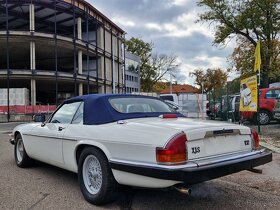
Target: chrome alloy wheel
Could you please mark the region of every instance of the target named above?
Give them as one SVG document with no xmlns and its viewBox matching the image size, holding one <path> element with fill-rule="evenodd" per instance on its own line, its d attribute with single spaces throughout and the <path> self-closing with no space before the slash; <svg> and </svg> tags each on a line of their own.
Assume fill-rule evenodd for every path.
<svg viewBox="0 0 280 210">
<path fill-rule="evenodd" d="M 23 159 L 24 151 L 23 141 L 20 137 L 17 141 L 18 141 L 16 145 L 16 149 L 17 161 L 19 163 L 21 163 Z"/>
<path fill-rule="evenodd" d="M 99 161 L 94 155 L 90 155 L 85 158 L 83 165 L 83 178 L 84 184 L 89 193 L 93 194 L 97 194 L 101 188 L 102 184 L 102 169 Z"/>
<path fill-rule="evenodd" d="M 260 123 L 261 125 L 265 125 L 269 123 L 270 119 L 270 118 L 267 113 L 263 112 L 261 112 L 260 115 Z"/>
</svg>

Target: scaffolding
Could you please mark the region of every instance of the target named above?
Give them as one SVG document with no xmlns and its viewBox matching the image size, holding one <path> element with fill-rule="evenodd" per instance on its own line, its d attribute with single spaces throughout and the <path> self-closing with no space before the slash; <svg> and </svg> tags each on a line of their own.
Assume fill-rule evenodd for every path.
<svg viewBox="0 0 280 210">
<path fill-rule="evenodd" d="M 66 99 L 61 92 L 71 89 L 72 95 L 67 94 L 71 97 L 84 94 L 97 93 L 125 93 L 124 66 L 124 44 L 125 32 L 112 22 L 88 3 L 80 0 L 46 0 L 42 1 L 30 0 L 5 0 L 0 2 L 0 41 L 6 43 L 2 54 L 6 59 L 6 64 L 0 63 L 0 82 L 5 76 L 6 84 L 0 84 L 0 88 L 7 88 L 7 122 L 10 118 L 9 89 L 16 86 L 28 84 L 22 80 L 30 80 L 30 84 L 31 106 L 36 106 L 39 100 L 47 100 L 53 105 L 59 105 L 61 99 Z M 48 94 L 37 94 L 36 87 L 41 87 L 42 92 L 48 92 Z M 16 42 L 21 39 L 22 46 L 17 46 Z M 30 57 L 30 62 L 25 61 L 28 60 L 19 57 Z M 16 57 L 19 61 L 15 63 Z M 16 47 L 19 51 L 15 51 Z"/>
</svg>

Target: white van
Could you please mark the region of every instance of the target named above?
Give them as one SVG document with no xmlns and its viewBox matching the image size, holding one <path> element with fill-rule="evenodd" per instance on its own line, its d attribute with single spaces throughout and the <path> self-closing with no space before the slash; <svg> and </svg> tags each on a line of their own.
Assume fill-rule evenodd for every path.
<svg viewBox="0 0 280 210">
<path fill-rule="evenodd" d="M 179 110 L 177 110 L 186 116 L 192 118 L 200 118 L 204 119 L 206 116 L 206 109 L 207 99 L 206 94 L 205 94 L 183 93 L 181 94 L 161 94 L 160 97 L 162 100 L 174 102 L 174 103 L 178 104 Z"/>
</svg>

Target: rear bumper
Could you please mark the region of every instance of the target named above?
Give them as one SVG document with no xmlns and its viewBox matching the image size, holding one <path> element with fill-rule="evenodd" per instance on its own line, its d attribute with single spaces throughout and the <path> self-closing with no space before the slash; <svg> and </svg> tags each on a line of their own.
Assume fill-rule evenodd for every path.
<svg viewBox="0 0 280 210">
<path fill-rule="evenodd" d="M 193 184 L 217 178 L 245 170 L 250 170 L 256 167 L 267 163 L 272 161 L 272 153 L 264 151 L 257 154 L 231 160 L 227 161 L 223 161 L 209 165 L 201 166 L 198 165 L 195 167 L 171 168 L 155 167 L 139 165 L 136 165 L 125 163 L 110 162 L 112 169 L 118 170 L 139 175 L 160 179 L 169 180 L 181 181 L 187 184 Z"/>
</svg>

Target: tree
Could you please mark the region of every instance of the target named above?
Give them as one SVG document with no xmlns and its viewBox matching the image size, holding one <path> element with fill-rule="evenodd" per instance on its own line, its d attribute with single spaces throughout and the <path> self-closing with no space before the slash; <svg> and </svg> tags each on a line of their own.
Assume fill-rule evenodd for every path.
<svg viewBox="0 0 280 210">
<path fill-rule="evenodd" d="M 206 8 L 206 12 L 199 15 L 199 21 L 205 22 L 216 23 L 215 30 L 215 35 L 214 44 L 226 44 L 227 41 L 237 35 L 244 37 L 255 47 L 257 39 L 261 40 L 262 56 L 262 82 L 264 87 L 267 87 L 269 82 L 269 76 L 273 65 L 272 58 L 276 56 L 273 46 L 273 43 L 279 39 L 280 23 L 280 4 L 278 0 L 201 0 L 197 2 L 198 6 Z"/>
<path fill-rule="evenodd" d="M 139 56 L 141 60 L 140 70 L 141 86 L 142 91 L 147 92 L 151 92 L 154 86 L 158 81 L 162 80 L 167 73 L 175 69 L 178 65 L 177 61 L 177 57 L 173 55 L 157 54 L 152 54 L 153 43 L 146 43 L 141 39 L 132 37 L 131 39 L 126 41 L 126 50 L 130 52 Z"/>
<path fill-rule="evenodd" d="M 229 58 L 231 61 L 232 67 L 236 69 L 237 71 L 241 72 L 241 78 L 246 78 L 246 77 L 254 75 L 252 71 L 254 64 L 254 59 L 255 47 L 248 40 L 243 37 L 238 37 L 237 42 L 237 46 L 234 50 L 232 54 Z M 275 82 L 280 79 L 279 74 L 280 76 L 280 42 L 276 40 L 272 43 L 272 48 L 274 53 L 271 57 L 271 63 L 270 70 L 268 74 L 269 79 L 271 82 Z"/>
<path fill-rule="evenodd" d="M 152 42 L 148 43 L 144 42 L 142 39 L 133 37 L 129 40 L 126 40 L 125 45 L 126 43 L 126 50 L 140 57 L 141 61 L 140 71 L 142 71 L 141 67 L 142 68 L 146 68 L 145 67 L 149 62 L 150 59 L 152 55 L 153 44 Z"/>
<path fill-rule="evenodd" d="M 208 69 L 205 71 L 202 69 L 197 69 L 190 73 L 190 74 L 191 77 L 195 77 L 195 84 L 201 87 L 199 88 L 202 89 L 203 87 L 203 92 L 208 92 L 214 89 L 216 90 L 224 87 L 227 81 L 227 73 L 220 69 L 220 68 L 217 68 L 213 69 Z"/>
</svg>

